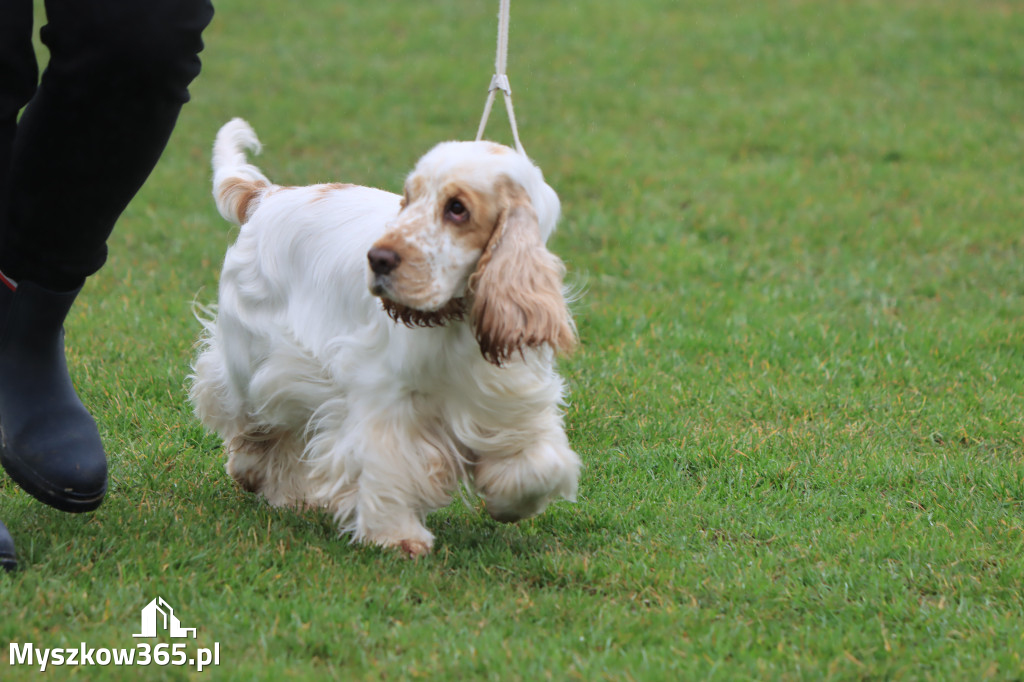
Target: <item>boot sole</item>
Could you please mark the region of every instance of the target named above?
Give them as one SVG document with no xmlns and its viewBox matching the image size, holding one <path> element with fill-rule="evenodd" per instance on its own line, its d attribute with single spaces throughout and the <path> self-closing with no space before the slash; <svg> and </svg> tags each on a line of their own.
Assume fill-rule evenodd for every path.
<svg viewBox="0 0 1024 682">
<path fill-rule="evenodd" d="M 42 503 L 62 511 L 73 513 L 82 513 L 92 511 L 99 507 L 106 494 L 107 487 L 106 482 L 97 493 L 78 494 L 68 490 L 55 488 L 45 480 L 33 475 L 33 472 L 20 469 L 16 460 L 9 455 L 5 444 L 0 443 L 0 463 L 9 475 L 23 490 Z M 0 557 L 0 563 L 4 558 Z"/>
</svg>

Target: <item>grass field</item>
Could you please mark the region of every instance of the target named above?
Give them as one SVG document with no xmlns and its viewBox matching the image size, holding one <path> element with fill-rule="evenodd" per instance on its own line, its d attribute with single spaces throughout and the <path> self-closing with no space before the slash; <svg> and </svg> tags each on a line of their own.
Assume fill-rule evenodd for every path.
<svg viewBox="0 0 1024 682">
<path fill-rule="evenodd" d="M 473 137 L 492 70 L 497 2 L 346 3 L 221 0 L 205 41 L 204 69 L 163 160 L 118 225 L 107 267 L 90 282 L 68 325 L 72 372 L 99 421 L 111 455 L 110 494 L 97 514 L 73 517 L 40 506 L 6 480 L 0 484 L 0 515 L 16 537 L 25 571 L 0 578 L 0 678 L 34 680 L 39 672 L 10 664 L 8 640 L 48 647 L 133 647 L 141 608 L 159 594 L 198 635 L 188 648 L 220 645 L 220 665 L 197 674 L 184 667 L 60 669 L 52 679 L 352 679 L 625 680 L 1024 679 L 1024 58 L 1024 9 L 1000 0 L 816 1 L 665 0 L 513 3 L 510 70 L 523 143 L 563 199 L 564 218 L 552 243 L 585 293 L 576 306 L 582 349 L 560 365 L 571 387 L 566 428 L 585 465 L 579 501 L 515 526 L 498 526 L 480 509 L 456 503 L 430 517 L 437 552 L 418 563 L 341 540 L 325 515 L 274 509 L 237 489 L 224 473 L 220 444 L 193 419 L 183 388 L 199 327 L 190 313 L 193 300 L 213 301 L 221 257 L 235 234 L 217 215 L 209 195 L 208 150 L 218 126 L 234 115 L 250 119 L 267 148 L 259 164 L 285 185 L 340 179 L 396 189 L 417 156 L 442 139 Z M 506 143 L 508 128 L 499 104 L 487 132 Z"/>
</svg>

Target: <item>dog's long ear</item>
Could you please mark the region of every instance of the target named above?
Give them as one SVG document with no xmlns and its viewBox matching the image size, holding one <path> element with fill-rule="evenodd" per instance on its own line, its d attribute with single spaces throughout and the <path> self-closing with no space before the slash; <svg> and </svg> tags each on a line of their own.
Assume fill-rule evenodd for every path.
<svg viewBox="0 0 1024 682">
<path fill-rule="evenodd" d="M 527 348 L 548 344 L 557 351 L 568 352 L 576 346 L 576 331 L 563 292 L 564 266 L 559 258 L 547 250 L 541 238 L 537 215 L 524 189 L 516 183 L 503 183 L 499 193 L 503 206 L 495 228 L 469 284 L 472 299 L 471 318 L 482 354 L 490 362 L 499 366 L 512 355 Z"/>
</svg>

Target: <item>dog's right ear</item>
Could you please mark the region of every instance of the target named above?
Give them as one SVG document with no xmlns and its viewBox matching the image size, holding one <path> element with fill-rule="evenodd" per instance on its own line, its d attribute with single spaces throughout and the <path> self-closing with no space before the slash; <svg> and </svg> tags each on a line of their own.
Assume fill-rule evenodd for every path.
<svg viewBox="0 0 1024 682">
<path fill-rule="evenodd" d="M 557 351 L 568 352 L 576 346 L 576 331 L 563 293 L 564 265 L 543 243 L 536 213 L 525 190 L 519 185 L 510 181 L 501 187 L 503 207 L 494 230 L 469 284 L 472 297 L 471 318 L 482 354 L 491 363 L 500 366 L 514 354 L 527 348 L 548 344 Z"/>
</svg>

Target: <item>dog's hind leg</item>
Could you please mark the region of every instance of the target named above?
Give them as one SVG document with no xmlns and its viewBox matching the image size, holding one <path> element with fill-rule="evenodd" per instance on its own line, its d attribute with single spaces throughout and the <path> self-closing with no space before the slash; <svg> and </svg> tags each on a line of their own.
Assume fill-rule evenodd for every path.
<svg viewBox="0 0 1024 682">
<path fill-rule="evenodd" d="M 260 430 L 256 430 L 233 437 L 225 446 L 228 457 L 225 469 L 243 490 L 261 494 L 274 506 L 290 506 L 301 507 L 314 502 L 311 497 L 310 474 L 308 464 L 302 460 L 302 445 L 288 433 Z"/>
</svg>

